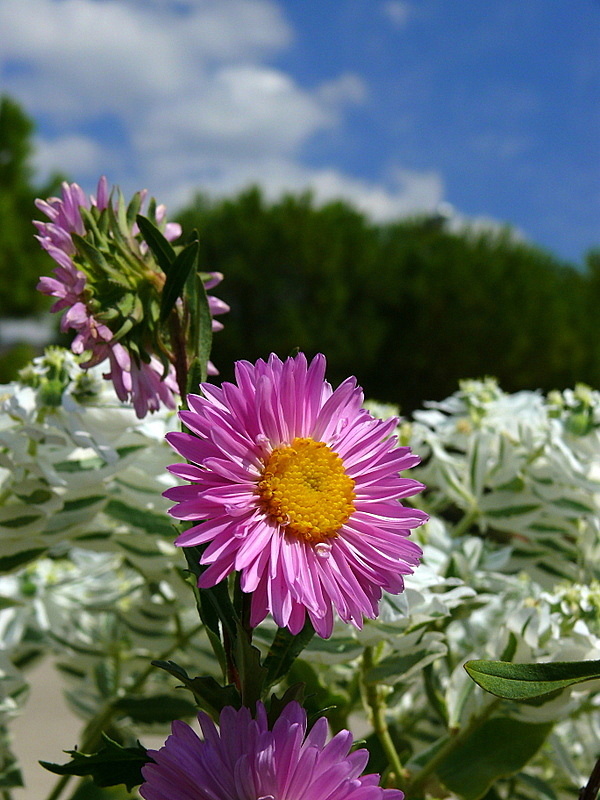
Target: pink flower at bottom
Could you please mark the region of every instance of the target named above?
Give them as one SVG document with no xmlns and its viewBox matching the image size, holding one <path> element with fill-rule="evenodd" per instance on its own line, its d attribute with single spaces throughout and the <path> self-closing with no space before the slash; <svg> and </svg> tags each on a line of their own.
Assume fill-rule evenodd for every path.
<svg viewBox="0 0 600 800">
<path fill-rule="evenodd" d="M 204 397 L 188 395 L 189 410 L 179 415 L 191 433 L 169 433 L 166 439 L 190 463 L 173 465 L 169 470 L 191 484 L 168 489 L 164 495 L 177 503 L 169 512 L 177 519 L 200 522 L 181 534 L 175 543 L 181 546 L 207 545 L 200 562 L 208 566 L 197 583 L 204 588 L 212 587 L 234 571 L 240 572 L 242 591 L 252 594 L 250 625 L 257 626 L 270 611 L 278 625 L 296 633 L 302 628 L 307 612 L 319 636 L 330 637 L 334 623 L 333 608 L 342 620 L 362 628 L 363 617 L 376 618 L 383 589 L 396 594 L 404 590 L 403 575 L 411 574 L 421 557 L 420 547 L 408 538 L 411 530 L 427 520 L 426 513 L 398 502 L 422 490 L 422 484 L 398 474 L 420 462 L 408 447 L 398 447 L 393 431 L 398 420 L 378 420 L 362 407 L 363 395 L 354 378 L 347 379 L 335 390 L 324 380 L 325 358 L 318 354 L 309 365 L 302 353 L 283 362 L 275 355 L 254 365 L 243 361 L 236 364 L 237 385 L 226 382 L 219 388 L 204 383 Z"/>
<path fill-rule="evenodd" d="M 220 731 L 208 716 L 201 711 L 199 720 L 204 736 L 202 741 L 186 723 L 178 721 L 173 722 L 172 733 L 159 751 L 147 751 L 155 763 L 147 763 L 141 771 L 145 780 L 139 791 L 144 800 L 403 800 L 404 794 L 400 790 L 379 788 L 379 776 L 375 774 L 360 776 L 370 756 L 365 748 L 349 753 L 353 740 L 352 734 L 344 729 L 326 744 L 327 720 L 321 717 L 307 734 L 307 713 L 297 702 L 287 705 L 271 731 L 268 727 L 266 711 L 259 702 L 255 720 L 248 709 L 227 707 L 220 714 Z"/>
</svg>

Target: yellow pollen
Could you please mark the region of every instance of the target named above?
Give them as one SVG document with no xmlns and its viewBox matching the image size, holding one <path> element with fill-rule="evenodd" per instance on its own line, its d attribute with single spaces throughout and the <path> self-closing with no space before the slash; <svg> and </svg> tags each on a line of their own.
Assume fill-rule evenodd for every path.
<svg viewBox="0 0 600 800">
<path fill-rule="evenodd" d="M 295 438 L 289 446 L 275 448 L 266 461 L 258 488 L 264 510 L 291 534 L 312 543 L 322 542 L 328 538 L 335 538 L 342 525 L 347 521 L 354 510 L 354 481 L 346 474 L 341 458 L 323 442 L 319 442 L 309 438 Z"/>
</svg>

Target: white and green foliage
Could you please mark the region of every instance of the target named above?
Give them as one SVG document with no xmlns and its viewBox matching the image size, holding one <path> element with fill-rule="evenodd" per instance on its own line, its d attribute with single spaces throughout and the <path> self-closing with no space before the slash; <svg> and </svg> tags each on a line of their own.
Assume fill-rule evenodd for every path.
<svg viewBox="0 0 600 800">
<path fill-rule="evenodd" d="M 316 677 L 331 695 L 357 701 L 355 671 L 348 663 L 361 643 L 374 647 L 376 660 L 364 673 L 365 684 L 383 686 L 387 717 L 396 745 L 415 781 L 413 790 L 435 787 L 437 779 L 457 797 L 481 798 L 493 782 L 497 798 L 569 798 L 585 783 L 595 761 L 594 730 L 600 698 L 598 682 L 566 689 L 557 696 L 526 704 L 498 700 L 477 687 L 463 669 L 469 658 L 526 662 L 600 660 L 600 570 L 598 525 L 600 498 L 600 395 L 584 387 L 544 397 L 538 392 L 503 393 L 493 380 L 462 382 L 460 391 L 441 403 L 433 403 L 399 426 L 400 438 L 422 456 L 422 464 L 411 472 L 428 487 L 415 502 L 431 514 L 431 521 L 418 532 L 424 552 L 423 565 L 406 580 L 406 592 L 398 597 L 385 596 L 380 617 L 355 635 L 339 625 L 330 641 L 315 640 L 308 648 L 310 664 L 323 663 Z M 449 753 L 427 773 L 427 756 L 446 745 Z M 473 763 L 480 755 L 479 742 L 486 738 L 486 770 Z M 464 744 L 447 745 L 450 732 L 465 731 Z M 391 409 L 377 408 L 375 412 L 389 415 Z M 385 769 L 384 758 L 373 766 Z M 507 735 L 513 746 L 504 746 Z"/>
<path fill-rule="evenodd" d="M 2 658 L 2 725 L 26 695 L 24 669 L 39 657 L 52 653 L 65 680 L 67 703 L 87 722 L 105 714 L 122 739 L 134 738 L 145 725 L 191 714 L 195 707 L 178 693 L 166 674 L 149 666 L 152 658 L 177 656 L 181 662 L 215 670 L 204 654 L 204 639 L 198 636 L 198 624 L 178 549 L 173 546 L 175 531 L 166 513 L 168 505 L 160 493 L 173 482 L 166 468 L 173 458 L 163 434 L 177 423 L 175 414 L 164 411 L 143 422 L 116 399 L 112 387 L 94 370 L 83 373 L 68 350 L 52 349 L 25 371 L 21 381 L 3 387 L 0 414 L 0 649 Z M 18 785 L 19 776 L 7 749 L 0 785 Z"/>
<path fill-rule="evenodd" d="M 370 770 L 386 771 L 389 761 L 369 725 L 380 711 L 403 763 L 412 776 L 415 799 L 428 789 L 440 796 L 477 800 L 494 784 L 494 798 L 567 800 L 586 779 L 597 756 L 599 688 L 585 683 L 531 705 L 499 700 L 480 690 L 463 669 L 466 660 L 566 661 L 600 659 L 600 582 L 598 520 L 600 497 L 600 395 L 583 387 L 546 398 L 534 391 L 508 395 L 488 380 L 464 383 L 455 395 L 422 411 L 399 426 L 400 438 L 422 456 L 422 465 L 413 471 L 429 488 L 415 500 L 432 518 L 417 534 L 424 551 L 423 565 L 407 580 L 403 595 L 383 597 L 380 617 L 359 632 L 339 623 L 330 640 L 313 639 L 286 679 L 288 684 L 305 680 L 308 714 L 327 708 L 333 729 L 358 723 L 373 754 Z M 175 415 L 162 412 L 143 422 L 115 399 L 109 384 L 79 370 L 71 354 L 55 349 L 36 362 L 19 383 L 5 387 L 0 416 L 0 558 L 1 717 L 4 728 L 24 697 L 26 666 L 35 657 L 52 652 L 65 679 L 67 702 L 89 723 L 83 743 L 97 743 L 100 722 L 112 737 L 128 744 L 150 727 L 193 713 L 192 696 L 175 690 L 172 676 L 149 665 L 152 658 L 175 660 L 192 675 L 220 673 L 207 641 L 199 632 L 194 603 L 161 492 L 171 480 L 165 466 L 174 460 L 163 433 L 177 425 Z M 0 785 L 13 786 L 19 778 L 9 750 L 5 753 Z M 267 622 L 254 633 L 258 644 L 269 643 L 273 631 Z M 372 406 L 373 412 L 385 416 L 394 410 Z"/>
<path fill-rule="evenodd" d="M 22 381 L 5 386 L 0 411 L 0 467 L 2 546 L 0 567 L 5 571 L 50 553 L 54 557 L 74 545 L 95 550 L 124 552 L 150 570 L 153 559 L 158 572 L 167 568 L 175 553 L 172 543 L 173 529 L 165 513 L 168 504 L 160 494 L 170 483 L 166 467 L 172 458 L 163 436 L 176 422 L 175 415 L 163 412 L 140 424 L 131 409 L 121 404 L 97 370 L 82 372 L 70 352 L 54 348 L 25 371 Z"/>
</svg>

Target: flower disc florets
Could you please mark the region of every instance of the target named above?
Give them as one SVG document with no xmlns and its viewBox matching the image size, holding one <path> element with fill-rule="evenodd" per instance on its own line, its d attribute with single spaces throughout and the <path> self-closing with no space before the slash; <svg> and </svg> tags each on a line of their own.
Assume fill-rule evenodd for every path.
<svg viewBox="0 0 600 800">
<path fill-rule="evenodd" d="M 377 774 L 361 775 L 369 758 L 368 750 L 362 749 L 349 753 L 354 739 L 349 731 L 343 730 L 327 743 L 327 721 L 322 716 L 307 733 L 307 713 L 295 702 L 288 704 L 270 731 L 264 706 L 258 702 L 256 719 L 252 718 L 249 709 L 227 707 L 221 712 L 219 730 L 205 712 L 198 715 L 204 737 L 202 741 L 186 723 L 178 721 L 173 722 L 172 733 L 160 750 L 147 752 L 154 761 L 141 769 L 145 780 L 140 789 L 141 796 L 147 800 L 403 800 L 404 794 L 400 790 L 379 788 Z"/>
<path fill-rule="evenodd" d="M 252 594 L 251 625 L 256 625 L 271 611 L 277 623 L 296 633 L 302 628 L 307 612 L 317 632 L 325 637 L 332 633 L 334 608 L 343 621 L 362 627 L 364 617 L 376 618 L 383 589 L 396 594 L 404 590 L 403 578 L 419 563 L 420 547 L 408 539 L 410 530 L 428 519 L 422 511 L 404 506 L 398 500 L 421 491 L 422 484 L 398 475 L 420 461 L 407 447 L 398 447 L 393 433 L 397 419 L 376 420 L 362 406 L 363 394 L 351 377 L 334 390 L 324 379 L 325 358 L 319 354 L 309 365 L 302 353 L 283 362 L 274 355 L 267 361 L 236 363 L 236 384 L 226 383 L 220 388 L 203 385 L 204 397 L 188 395 L 189 410 L 179 415 L 191 433 L 171 433 L 167 437 L 172 446 L 191 463 L 174 465 L 170 471 L 192 483 L 167 490 L 166 496 L 178 503 L 169 512 L 179 519 L 200 522 L 179 536 L 177 544 L 184 546 L 207 544 L 200 563 L 208 566 L 199 579 L 200 587 L 211 587 L 235 570 L 241 573 L 241 590 Z"/>
<path fill-rule="evenodd" d="M 353 512 L 354 482 L 346 473 L 340 457 L 323 442 L 316 442 L 312 439 L 296 437 L 289 446 L 274 449 L 266 461 L 258 487 L 265 512 L 289 533 L 312 543 L 321 542 L 330 537 L 334 537 Z"/>
</svg>

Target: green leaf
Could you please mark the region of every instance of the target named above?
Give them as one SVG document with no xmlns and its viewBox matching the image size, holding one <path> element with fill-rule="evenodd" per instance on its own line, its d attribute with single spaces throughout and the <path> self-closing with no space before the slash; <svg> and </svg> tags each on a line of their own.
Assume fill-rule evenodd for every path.
<svg viewBox="0 0 600 800">
<path fill-rule="evenodd" d="M 183 249 L 176 257 L 172 264 L 162 291 L 161 299 L 160 320 L 165 321 L 168 317 L 178 298 L 182 296 L 183 290 L 189 275 L 195 272 L 197 267 L 199 250 L 199 245 L 196 240 Z"/>
<path fill-rule="evenodd" d="M 118 500 L 111 500 L 104 509 L 105 513 L 114 519 L 142 529 L 152 534 L 156 534 L 173 538 L 174 534 L 174 527 L 167 521 L 163 515 L 142 509 L 132 507 Z"/>
<path fill-rule="evenodd" d="M 34 548 L 36 549 L 25 550 L 9 556 L 0 557 L 0 573 L 6 573 L 26 565 L 40 557 L 46 552 L 46 548 Z"/>
<path fill-rule="evenodd" d="M 542 696 L 584 681 L 600 678 L 600 661 L 558 662 L 518 664 L 480 660 L 473 660 L 465 663 L 465 668 L 470 677 L 485 690 L 499 697 L 516 701 L 523 701 Z"/>
<path fill-rule="evenodd" d="M 71 761 L 63 765 L 42 761 L 38 762 L 49 771 L 59 775 L 92 776 L 97 786 L 104 787 L 125 784 L 129 791 L 144 781 L 141 772 L 142 767 L 151 760 L 147 755 L 146 749 L 138 742 L 135 747 L 123 747 L 103 734 L 104 745 L 97 753 L 89 755 L 83 754 L 76 750 L 64 751 L 73 757 Z"/>
<path fill-rule="evenodd" d="M 185 697 L 177 697 L 167 694 L 139 697 L 140 696 L 121 697 L 113 706 L 135 722 L 146 724 L 151 723 L 166 723 L 176 719 L 183 719 L 192 717 L 197 714 L 196 704 L 190 701 Z"/>
<path fill-rule="evenodd" d="M 261 654 L 259 649 L 250 643 L 247 633 L 238 621 L 238 633 L 233 650 L 235 665 L 238 671 L 243 705 L 248 707 L 253 711 L 257 702 L 261 699 L 267 671 L 261 663 Z"/>
<path fill-rule="evenodd" d="M 147 218 L 138 214 L 136 219 L 142 235 L 160 267 L 167 276 L 170 272 L 172 263 L 176 260 L 176 254 L 174 249 L 158 228 Z"/>
<path fill-rule="evenodd" d="M 478 727 L 442 761 L 436 770 L 437 776 L 449 790 L 455 792 L 464 800 L 479 800 L 498 779 L 515 774 L 534 756 L 546 739 L 554 723 L 535 724 L 504 717 L 496 717 L 488 720 Z"/>
<path fill-rule="evenodd" d="M 206 379 L 206 363 L 203 368 L 201 359 L 197 357 L 194 357 L 189 368 L 187 380 L 186 394 L 198 394 L 200 384 Z"/>
<path fill-rule="evenodd" d="M 197 358 L 200 363 L 200 382 L 205 382 L 207 378 L 207 366 L 211 351 L 212 343 L 212 319 L 207 294 L 203 282 L 198 275 L 193 275 L 194 283 L 187 294 L 194 293 L 194 311 L 192 315 L 192 323 L 190 335 L 192 350 L 192 360 Z"/>
<path fill-rule="evenodd" d="M 22 775 L 17 760 L 13 754 L 4 747 L 2 769 L 0 773 L 0 789 L 10 789 L 24 786 Z M 6 797 L 10 797 L 10 793 L 6 792 Z"/>
<path fill-rule="evenodd" d="M 202 676 L 190 678 L 186 671 L 173 661 L 163 661 L 157 660 L 151 662 L 155 666 L 164 670 L 181 681 L 182 685 L 193 693 L 199 704 L 216 719 L 224 706 L 232 706 L 238 710 L 241 706 L 241 699 L 236 687 L 231 684 L 223 687 L 211 676 Z"/>
<path fill-rule="evenodd" d="M 15 528 L 24 527 L 40 519 L 41 514 L 31 514 L 25 515 L 19 517 L 15 517 L 11 519 L 3 519 L 0 524 L 0 527 Z"/>
<path fill-rule="evenodd" d="M 294 661 L 311 640 L 315 632 L 308 614 L 305 623 L 301 631 L 295 635 L 286 628 L 279 628 L 274 639 L 264 663 L 266 671 L 265 685 L 269 687 L 281 680 L 289 671 Z"/>
<path fill-rule="evenodd" d="M 64 512 L 68 512 L 82 509 L 103 501 L 106 499 L 106 495 L 98 495 L 96 496 L 92 496 L 84 497 L 64 502 L 62 510 Z"/>
<path fill-rule="evenodd" d="M 540 504 L 526 503 L 524 504 L 520 504 L 495 508 L 488 508 L 484 510 L 484 514 L 490 517 L 495 518 L 511 517 L 516 516 L 525 515 L 540 508 Z"/>
</svg>

